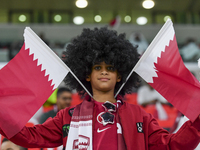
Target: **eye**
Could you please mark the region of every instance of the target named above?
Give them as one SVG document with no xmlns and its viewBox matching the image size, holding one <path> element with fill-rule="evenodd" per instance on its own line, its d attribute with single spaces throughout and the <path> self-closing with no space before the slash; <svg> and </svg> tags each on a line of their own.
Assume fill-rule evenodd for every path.
<svg viewBox="0 0 200 150">
<path fill-rule="evenodd" d="M 115 68 L 112 66 L 110 66 L 106 68 L 110 71 L 115 71 Z"/>
<path fill-rule="evenodd" d="M 95 71 L 96 70 L 100 70 L 102 68 L 99 66 L 94 66 Z"/>
</svg>

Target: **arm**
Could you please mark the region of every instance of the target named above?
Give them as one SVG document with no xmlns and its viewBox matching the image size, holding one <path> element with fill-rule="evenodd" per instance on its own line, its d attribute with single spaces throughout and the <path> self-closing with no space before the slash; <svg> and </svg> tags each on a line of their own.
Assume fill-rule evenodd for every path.
<svg viewBox="0 0 200 150">
<path fill-rule="evenodd" d="M 176 134 L 170 134 L 166 131 L 160 128 L 160 130 L 157 123 L 158 122 L 152 120 L 152 121 L 150 124 L 148 139 L 149 143 L 149 149 L 152 150 L 166 149 L 169 150 L 192 150 L 199 144 L 200 140 L 200 120 L 198 117 L 194 123 L 193 123 L 190 121 L 186 122 L 180 129 Z"/>
<path fill-rule="evenodd" d="M 187 121 L 178 131 L 177 133 L 172 136 L 170 144 L 171 149 L 176 148 L 188 150 L 193 150 L 199 144 L 200 140 L 200 119 L 198 118 L 193 124 L 191 121 Z"/>
<path fill-rule="evenodd" d="M 63 117 L 63 110 L 61 110 L 61 111 L 57 113 L 57 116 L 53 118 L 49 118 L 44 124 L 40 125 L 36 125 L 33 127 L 24 127 L 22 130 L 9 140 L 10 140 L 18 145 L 25 147 L 31 148 L 34 147 L 56 147 L 60 145 L 62 145 L 63 141 L 62 140 L 62 135 Z M 0 132 L 5 136 L 6 136 L 1 130 Z"/>
</svg>

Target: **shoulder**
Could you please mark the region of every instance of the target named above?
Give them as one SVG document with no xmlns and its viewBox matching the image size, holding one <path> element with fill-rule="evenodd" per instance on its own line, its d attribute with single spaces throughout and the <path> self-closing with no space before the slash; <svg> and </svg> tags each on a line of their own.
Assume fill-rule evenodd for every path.
<svg viewBox="0 0 200 150">
<path fill-rule="evenodd" d="M 131 104 L 125 101 L 124 102 L 122 106 L 123 106 L 123 109 L 129 109 L 133 111 L 140 111 L 145 112 L 139 105 Z"/>
<path fill-rule="evenodd" d="M 59 115 L 66 117 L 72 117 L 73 113 L 75 108 L 80 107 L 80 105 L 83 103 L 80 103 L 80 104 L 68 107 L 59 111 L 58 114 Z"/>
<path fill-rule="evenodd" d="M 138 105 L 130 104 L 126 102 L 124 102 L 125 106 L 124 104 L 124 109 L 122 109 L 121 113 L 123 116 L 127 116 L 127 119 L 131 120 L 131 118 L 131 117 L 135 119 L 132 119 L 133 120 L 137 122 L 143 122 L 144 126 L 146 126 L 146 128 L 150 128 L 148 127 L 155 129 L 159 129 L 161 128 L 158 123 L 156 119 L 154 118 L 152 114 L 146 112 Z"/>
<path fill-rule="evenodd" d="M 121 113 L 126 114 L 132 114 L 136 117 L 143 118 L 145 119 L 146 117 L 146 119 L 151 117 L 151 115 L 143 110 L 139 105 L 131 104 L 127 102 L 124 102 L 122 106 L 120 108 Z"/>
<path fill-rule="evenodd" d="M 73 106 L 71 106 L 66 108 L 59 111 L 59 114 L 63 115 L 67 115 L 72 116 L 73 114 L 73 112 L 75 108 L 77 105 Z"/>
</svg>

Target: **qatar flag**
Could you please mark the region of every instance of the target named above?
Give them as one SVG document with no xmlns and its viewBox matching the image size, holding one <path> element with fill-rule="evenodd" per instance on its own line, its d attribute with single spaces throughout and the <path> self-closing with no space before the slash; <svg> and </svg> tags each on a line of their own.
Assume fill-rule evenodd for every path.
<svg viewBox="0 0 200 150">
<path fill-rule="evenodd" d="M 139 61 L 136 65 L 133 70 L 138 74 L 155 89 L 164 97 L 175 107 L 192 121 L 196 119 L 200 113 L 200 83 L 185 66 L 179 53 L 174 29 L 171 20 L 168 20 L 161 29 L 147 49 Z"/>
<path fill-rule="evenodd" d="M 27 27 L 24 32 L 24 44 L 19 52 L 5 67 L 0 70 L 0 128 L 5 134 L 9 138 L 10 138 L 20 131 L 28 121 L 34 114 L 43 104 L 62 81 L 69 71 L 67 67 L 57 55 L 36 35 L 31 29 Z"/>
</svg>

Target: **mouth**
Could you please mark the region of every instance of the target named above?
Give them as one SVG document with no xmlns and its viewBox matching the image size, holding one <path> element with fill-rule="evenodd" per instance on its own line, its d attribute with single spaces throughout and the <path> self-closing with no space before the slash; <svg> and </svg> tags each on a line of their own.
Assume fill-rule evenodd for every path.
<svg viewBox="0 0 200 150">
<path fill-rule="evenodd" d="M 107 78 L 99 78 L 98 80 L 105 82 L 105 81 L 109 81 L 111 79 Z"/>
</svg>

